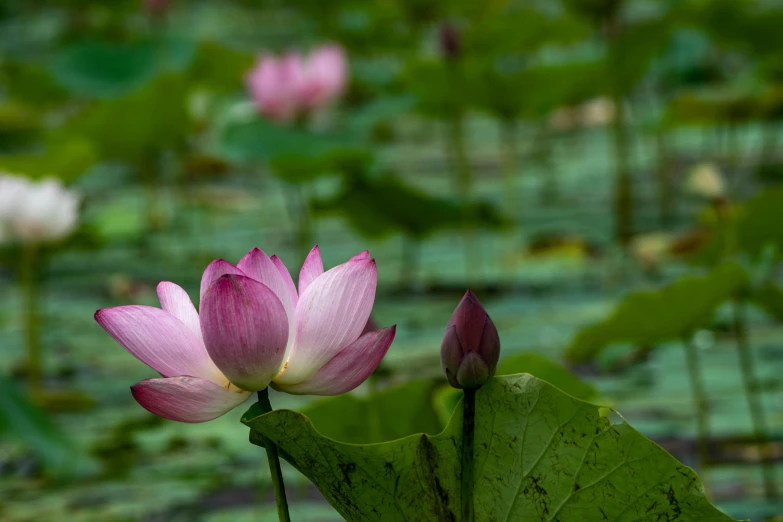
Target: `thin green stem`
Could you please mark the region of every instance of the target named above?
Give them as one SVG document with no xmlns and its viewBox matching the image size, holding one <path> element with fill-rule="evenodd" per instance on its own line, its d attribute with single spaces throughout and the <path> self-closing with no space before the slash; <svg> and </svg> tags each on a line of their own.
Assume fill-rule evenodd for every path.
<svg viewBox="0 0 783 522">
<path fill-rule="evenodd" d="M 474 522 L 474 496 L 473 492 L 474 486 L 474 438 L 475 416 L 475 398 L 477 389 L 465 389 L 463 399 L 463 419 L 461 467 L 461 504 L 462 522 Z"/>
<path fill-rule="evenodd" d="M 20 274 L 21 286 L 23 297 L 24 330 L 27 356 L 27 372 L 30 391 L 34 394 L 40 391 L 41 371 L 40 348 L 38 336 L 39 317 L 38 302 L 38 250 L 35 244 L 23 244 L 23 253 L 21 257 Z"/>
<path fill-rule="evenodd" d="M 658 203 L 659 221 L 662 226 L 667 226 L 671 225 L 675 217 L 676 195 L 672 182 L 672 177 L 668 138 L 666 130 L 662 129 L 658 129 L 655 135 L 657 163 L 656 169 L 658 190 Z"/>
<path fill-rule="evenodd" d="M 697 423 L 697 455 L 700 469 L 704 470 L 707 466 L 709 462 L 709 450 L 708 446 L 709 434 L 708 406 L 704 389 L 701 377 L 700 362 L 698 350 L 690 337 L 685 337 L 683 341 L 686 357 L 686 363 L 693 401 L 696 407 Z"/>
<path fill-rule="evenodd" d="M 621 55 L 625 49 L 618 42 L 617 35 L 620 31 L 619 21 L 614 15 L 607 20 L 606 44 L 608 48 L 607 59 L 607 64 L 609 71 L 609 77 L 613 79 L 611 87 L 611 96 L 614 107 L 614 115 L 612 127 L 615 161 L 614 198 L 615 222 L 615 236 L 623 245 L 627 245 L 634 232 L 634 199 L 631 175 L 630 152 L 630 137 L 624 109 L 625 87 L 621 80 L 622 76 L 623 60 Z"/>
<path fill-rule="evenodd" d="M 743 299 L 739 298 L 733 302 L 733 326 L 745 393 L 751 418 L 754 436 L 763 460 L 762 466 L 765 495 L 769 500 L 775 500 L 779 497 L 776 481 L 775 470 L 771 463 L 763 459 L 763 450 L 769 440 L 769 431 L 761 400 L 760 389 L 755 368 L 755 364 L 752 351 L 748 341 L 746 316 L 745 311 L 746 307 Z"/>
<path fill-rule="evenodd" d="M 282 474 L 278 452 L 276 444 L 267 438 L 264 438 L 264 445 L 266 449 L 267 455 L 276 501 L 279 522 L 290 522 L 290 516 L 288 510 L 288 505 L 286 497 L 284 481 Z M 259 405 L 265 413 L 273 411 L 268 396 L 268 388 L 257 392 Z"/>
</svg>

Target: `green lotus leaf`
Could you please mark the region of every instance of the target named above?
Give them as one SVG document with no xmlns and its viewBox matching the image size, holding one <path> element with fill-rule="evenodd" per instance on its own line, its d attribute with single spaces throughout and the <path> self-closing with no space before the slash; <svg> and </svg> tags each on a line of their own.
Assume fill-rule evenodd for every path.
<svg viewBox="0 0 783 522">
<path fill-rule="evenodd" d="M 544 520 L 553 521 L 656 520 L 720 522 L 733 520 L 709 504 L 698 475 L 624 422 L 614 424 L 599 414 L 599 407 L 577 400 L 528 374 L 494 378 L 478 391 L 476 399 L 474 500 L 476 521 Z M 251 429 L 251 441 L 259 443 L 264 436 L 277 444 L 283 457 L 309 478 L 347 521 L 456 521 L 460 508 L 460 443 L 462 427 L 462 410 L 458 407 L 445 431 L 437 435 L 416 434 L 395 441 L 366 445 L 345 444 L 323 436 L 306 416 L 286 409 L 264 414 L 256 404 L 242 418 Z"/>
</svg>

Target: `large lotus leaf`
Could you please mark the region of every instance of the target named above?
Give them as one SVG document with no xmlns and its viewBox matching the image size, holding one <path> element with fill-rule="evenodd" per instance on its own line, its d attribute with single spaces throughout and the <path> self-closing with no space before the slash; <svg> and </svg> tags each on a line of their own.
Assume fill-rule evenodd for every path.
<svg viewBox="0 0 783 522">
<path fill-rule="evenodd" d="M 641 21 L 625 27 L 620 35 L 611 42 L 609 59 L 612 67 L 611 73 L 624 93 L 630 93 L 647 73 L 655 59 L 660 57 L 662 49 L 666 48 L 671 37 L 672 22 L 668 16 Z"/>
<path fill-rule="evenodd" d="M 219 92 L 231 93 L 242 89 L 245 73 L 253 66 L 253 56 L 225 46 L 215 41 L 207 41 L 200 44 L 190 68 L 189 73 L 194 84 L 204 86 L 212 90 Z"/>
<path fill-rule="evenodd" d="M 385 176 L 377 179 L 355 179 L 339 193 L 331 198 L 313 202 L 313 210 L 320 213 L 342 215 L 361 234 L 368 237 L 380 237 L 402 232 L 415 237 L 422 238 L 442 229 L 457 229 L 467 222 L 471 227 L 498 228 L 505 225 L 505 220 L 493 207 L 482 203 L 473 204 L 464 214 L 459 204 L 429 196 L 418 191 L 392 176 Z"/>
<path fill-rule="evenodd" d="M 730 298 L 747 283 L 747 275 L 739 264 L 728 262 L 717 267 L 705 276 L 688 276 L 653 291 L 642 291 L 629 294 L 618 304 L 608 318 L 585 328 L 578 333 L 566 351 L 566 357 L 573 362 L 581 363 L 590 361 L 606 347 L 613 343 L 626 342 L 649 346 L 662 342 L 679 339 L 701 327 L 712 315 L 719 306 Z"/>
<path fill-rule="evenodd" d="M 132 162 L 144 161 L 162 151 L 180 146 L 186 141 L 191 124 L 186 105 L 189 82 L 181 75 L 165 75 L 158 77 L 143 88 L 121 97 L 102 101 L 74 118 L 67 126 L 73 132 L 85 135 L 96 144 L 102 159 L 121 160 Z"/>
<path fill-rule="evenodd" d="M 783 252 L 783 229 L 779 225 L 783 220 L 783 188 L 765 189 L 741 206 L 736 221 L 736 240 L 738 249 L 754 259 L 760 258 L 769 245 L 775 246 L 778 253 Z"/>
<path fill-rule="evenodd" d="M 195 52 L 192 44 L 184 40 L 172 39 L 159 39 L 122 44 L 100 41 L 81 42 L 64 48 L 57 53 L 51 65 L 51 73 L 60 84 L 75 93 L 86 96 L 99 98 L 120 96 L 130 93 L 146 83 L 160 72 L 180 71 L 191 62 Z"/>
<path fill-rule="evenodd" d="M 745 52 L 758 57 L 772 56 L 778 53 L 768 43 L 778 38 L 781 25 L 783 21 L 783 11 L 776 3 L 753 2 L 738 2 L 734 0 L 712 0 L 708 2 L 693 2 L 686 11 L 691 22 L 707 33 L 721 47 Z"/>
<path fill-rule="evenodd" d="M 444 429 L 433 407 L 433 394 L 436 384 L 428 380 L 417 380 L 374 393 L 364 398 L 349 394 L 326 398 L 313 403 L 302 410 L 324 436 L 350 443 L 372 443 L 392 440 L 420 432 L 436 434 Z"/>
<path fill-rule="evenodd" d="M 732 520 L 710 504 L 695 473 L 624 422 L 615 425 L 600 415 L 598 407 L 573 398 L 528 374 L 494 378 L 476 393 L 474 501 L 477 521 L 542 520 L 556 521 L 655 520 L 720 522 Z M 251 441 L 259 442 L 263 436 L 277 443 L 284 458 L 313 482 L 347 521 L 456 521 L 460 508 L 460 443 L 462 427 L 462 410 L 458 407 L 447 428 L 437 436 L 418 434 L 390 442 L 367 445 L 346 444 L 323 436 L 303 414 L 283 409 L 264 414 L 256 404 L 243 416 L 243 422 L 251 428 Z"/>
<path fill-rule="evenodd" d="M 227 124 L 221 129 L 216 139 L 216 152 L 228 161 L 243 163 L 248 162 L 265 162 L 286 156 L 291 157 L 319 158 L 329 153 L 352 143 L 348 136 L 338 136 L 307 131 L 293 127 L 274 123 L 259 116 L 251 119 Z"/>
<path fill-rule="evenodd" d="M 542 116 L 562 105 L 575 105 L 604 94 L 607 90 L 606 68 L 602 60 L 589 60 L 560 63 L 537 65 L 525 70 L 517 79 L 519 87 L 524 89 L 524 97 L 531 116 Z"/>
<path fill-rule="evenodd" d="M 84 137 L 56 131 L 46 137 L 43 149 L 34 153 L 0 155 L 0 170 L 18 173 L 33 178 L 54 177 L 67 181 L 74 181 L 98 161 L 98 155 L 92 142 Z"/>
<path fill-rule="evenodd" d="M 531 6 L 516 5 L 511 8 L 504 1 L 490 5 L 466 1 L 465 7 L 473 8 L 479 12 L 473 13 L 477 21 L 464 31 L 464 48 L 467 53 L 487 60 L 487 54 L 496 57 L 516 57 L 523 53 L 533 53 L 546 46 L 573 44 L 590 37 L 592 30 L 591 26 L 565 12 L 556 14 Z M 493 8 L 494 12 L 486 13 Z"/>
<path fill-rule="evenodd" d="M 148 42 L 132 44 L 117 44 L 106 42 L 95 41 L 75 44 L 64 48 L 57 53 L 51 65 L 51 73 L 59 83 L 74 92 L 89 96 L 116 96 L 127 92 L 141 85 L 152 77 L 155 71 L 155 47 Z"/>
<path fill-rule="evenodd" d="M 48 70 L 34 62 L 19 60 L 6 60 L 0 64 L 0 80 L 8 98 L 33 105 L 38 108 L 45 107 L 51 107 L 64 102 L 68 95 L 67 91 L 54 80 Z"/>
<path fill-rule="evenodd" d="M 753 303 L 768 313 L 772 317 L 779 321 L 783 322 L 783 290 L 777 285 L 771 282 L 765 282 L 753 291 L 751 298 Z"/>
</svg>

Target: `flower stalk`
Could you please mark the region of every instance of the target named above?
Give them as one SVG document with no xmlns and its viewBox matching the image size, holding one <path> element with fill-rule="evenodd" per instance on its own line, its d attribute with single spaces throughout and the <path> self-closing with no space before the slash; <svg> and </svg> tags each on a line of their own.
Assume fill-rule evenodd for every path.
<svg viewBox="0 0 783 522">
<path fill-rule="evenodd" d="M 38 298 L 38 247 L 32 243 L 26 243 L 22 245 L 23 252 L 21 257 L 20 276 L 23 297 L 24 331 L 27 356 L 27 372 L 30 391 L 34 394 L 40 391 L 41 377 L 41 369 L 40 350 L 38 334 L 39 313 Z"/>
<path fill-rule="evenodd" d="M 474 522 L 474 496 L 473 491 L 474 487 L 474 439 L 475 417 L 475 399 L 478 388 L 471 388 L 463 390 L 463 414 L 461 460 L 461 520 L 465 522 Z"/>
<path fill-rule="evenodd" d="M 700 470 L 704 470 L 707 466 L 709 461 L 709 452 L 708 443 L 709 435 L 708 406 L 701 376 L 698 348 L 690 337 L 683 338 L 686 356 L 686 363 L 691 389 L 692 397 L 696 408 L 697 420 L 697 457 L 699 464 Z"/>
<path fill-rule="evenodd" d="M 276 444 L 269 439 L 265 437 L 264 441 L 275 497 L 278 514 L 278 518 L 280 522 L 290 522 L 290 518 L 284 483 L 279 456 Z M 258 403 L 264 413 L 268 413 L 272 411 L 272 407 L 268 395 L 268 387 L 257 392 L 258 398 Z"/>
<path fill-rule="evenodd" d="M 733 327 L 745 394 L 750 414 L 755 441 L 758 446 L 762 460 L 763 483 L 766 499 L 771 500 L 777 500 L 778 494 L 774 468 L 770 462 L 764 461 L 763 451 L 769 439 L 769 432 L 760 395 L 760 389 L 755 369 L 755 364 L 752 352 L 748 340 L 745 313 L 745 302 L 739 297 L 733 304 Z"/>
</svg>

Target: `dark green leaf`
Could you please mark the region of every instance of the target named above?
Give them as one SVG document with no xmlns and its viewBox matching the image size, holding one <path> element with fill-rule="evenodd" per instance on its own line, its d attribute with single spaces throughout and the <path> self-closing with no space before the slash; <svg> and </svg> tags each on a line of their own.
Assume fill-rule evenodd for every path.
<svg viewBox="0 0 783 522">
<path fill-rule="evenodd" d="M 498 214 L 494 208 L 486 204 L 475 204 L 463 212 L 460 206 L 449 201 L 428 196 L 408 186 L 392 175 L 376 179 L 355 179 L 340 193 L 330 199 L 315 201 L 313 207 L 315 211 L 325 214 L 337 214 L 345 217 L 358 232 L 368 237 L 380 237 L 402 232 L 421 239 L 439 230 L 460 228 L 465 223 L 478 228 L 498 228 L 505 225 L 505 219 Z"/>
<path fill-rule="evenodd" d="M 495 378 L 479 390 L 476 398 L 475 467 L 475 505 L 477 521 L 508 520 L 592 521 L 617 520 L 664 520 L 720 522 L 732 520 L 712 506 L 704 495 L 702 484 L 694 472 L 623 422 L 615 425 L 599 414 L 599 408 L 571 397 L 527 374 Z M 277 443 L 285 459 L 314 482 L 329 501 L 348 521 L 458 520 L 460 502 L 459 451 L 463 418 L 459 407 L 444 432 L 435 436 L 420 434 L 390 442 L 370 445 L 345 444 L 322 436 L 305 416 L 285 409 L 263 414 L 256 404 L 244 415 L 243 422 L 252 428 L 251 440 L 258 440 L 258 433 Z"/>
</svg>

